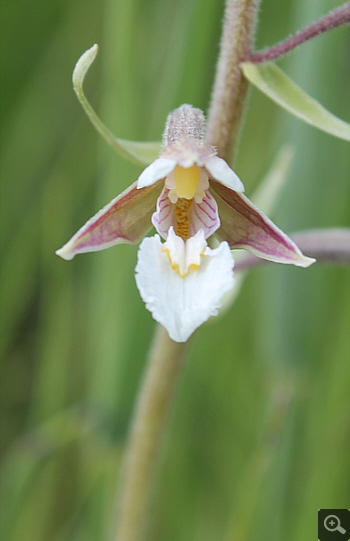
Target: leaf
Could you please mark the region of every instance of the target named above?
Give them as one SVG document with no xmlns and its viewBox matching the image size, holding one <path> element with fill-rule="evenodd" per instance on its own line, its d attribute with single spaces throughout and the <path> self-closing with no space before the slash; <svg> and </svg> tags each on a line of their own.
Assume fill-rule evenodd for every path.
<svg viewBox="0 0 350 541">
<path fill-rule="evenodd" d="M 345 140 L 350 141 L 350 124 L 349 124 L 338 118 L 328 111 L 318 102 L 303 91 L 281 70 L 273 62 L 268 62 L 260 64 L 256 64 L 249 62 L 245 62 L 240 65 L 246 78 L 259 89 L 279 105 L 295 116 L 321 130 Z"/>
<path fill-rule="evenodd" d="M 134 162 L 148 165 L 154 161 L 158 156 L 161 148 L 161 142 L 146 142 L 130 141 L 123 139 L 116 138 L 101 121 L 90 104 L 85 95 L 83 89 L 83 84 L 85 76 L 96 56 L 98 51 L 98 46 L 96 43 L 80 57 L 74 69 L 72 78 L 74 90 L 85 112 L 96 129 L 113 148 L 122 156 Z"/>
</svg>

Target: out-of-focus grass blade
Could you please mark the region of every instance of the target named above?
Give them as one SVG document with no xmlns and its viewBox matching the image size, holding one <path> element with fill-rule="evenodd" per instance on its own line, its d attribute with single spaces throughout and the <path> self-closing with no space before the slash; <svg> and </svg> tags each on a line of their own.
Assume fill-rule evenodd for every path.
<svg viewBox="0 0 350 541">
<path fill-rule="evenodd" d="M 307 123 L 319 129 L 339 138 L 350 141 L 350 125 L 332 114 L 327 110 L 318 102 L 303 91 L 281 70 L 273 62 L 268 62 L 260 64 L 254 64 L 250 62 L 243 62 L 241 67 L 246 78 L 259 89 L 279 105 L 295 116 Z"/>
<path fill-rule="evenodd" d="M 36 202 L 27 212 L 22 218 L 19 228 L 3 258 L 3 262 L 0 271 L 1 297 L 1 307 L 0 334 L 1 338 L 0 343 L 0 352 L 4 353 L 12 340 L 18 324 L 23 315 L 25 308 L 34 295 L 39 267 L 39 232 L 40 224 L 38 218 L 40 207 Z M 21 264 L 18 263 L 20 258 Z"/>
<path fill-rule="evenodd" d="M 286 428 L 289 410 L 295 393 L 294 385 L 286 373 L 280 375 L 280 379 L 271 384 L 265 417 L 262 421 L 261 433 L 255 450 L 246 467 L 238 487 L 232 519 L 225 541 L 247 541 L 252 538 L 252 527 L 255 521 L 255 512 L 258 501 L 262 498 L 263 484 L 272 466 L 273 460 L 277 451 L 277 446 Z M 273 379 L 277 377 L 274 373 Z"/>
<path fill-rule="evenodd" d="M 281 147 L 276 156 L 269 171 L 258 185 L 251 198 L 254 204 L 258 207 L 265 213 L 270 216 L 274 211 L 281 196 L 281 193 L 287 181 L 295 151 L 291 145 L 286 144 Z"/>
<path fill-rule="evenodd" d="M 24 509 L 31 505 L 30 500 L 43 468 L 44 464 L 58 457 L 62 450 L 79 442 L 86 445 L 89 438 L 95 437 L 98 429 L 103 421 L 92 410 L 84 412 L 83 408 L 73 407 L 59 412 L 44 423 L 30 430 L 14 443 L 3 458 L 0 471 L 0 495 L 3 503 L 0 517 L 4 539 L 21 539 L 14 534 L 17 529 L 17 525 Z M 36 539 L 28 535 L 27 539 Z M 43 512 L 41 518 L 45 522 Z"/>
</svg>

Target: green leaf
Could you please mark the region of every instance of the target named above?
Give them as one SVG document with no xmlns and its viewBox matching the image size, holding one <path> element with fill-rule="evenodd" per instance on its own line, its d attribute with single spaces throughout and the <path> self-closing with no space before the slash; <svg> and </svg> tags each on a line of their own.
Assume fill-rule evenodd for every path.
<svg viewBox="0 0 350 541">
<path fill-rule="evenodd" d="M 260 64 L 256 64 L 249 62 L 245 62 L 240 65 L 246 78 L 260 90 L 282 107 L 292 114 L 305 122 L 310 124 L 317 128 L 337 137 L 350 141 L 350 125 L 338 118 L 328 111 L 318 102 L 312 98 L 302 90 L 281 70 L 273 62 L 268 62 Z"/>
<path fill-rule="evenodd" d="M 115 150 L 124 157 L 134 162 L 148 165 L 154 161 L 158 156 L 161 149 L 161 142 L 144 142 L 130 141 L 123 139 L 116 138 L 101 121 L 84 94 L 83 87 L 84 78 L 88 70 L 96 57 L 99 45 L 95 44 L 80 57 L 74 69 L 72 78 L 74 90 L 85 112 L 96 129 Z"/>
</svg>

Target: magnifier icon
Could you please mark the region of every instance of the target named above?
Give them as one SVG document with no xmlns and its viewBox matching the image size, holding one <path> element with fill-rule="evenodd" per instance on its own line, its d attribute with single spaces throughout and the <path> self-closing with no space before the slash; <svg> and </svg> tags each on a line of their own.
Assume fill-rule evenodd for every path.
<svg viewBox="0 0 350 541">
<path fill-rule="evenodd" d="M 325 518 L 324 522 L 324 526 L 327 530 L 331 532 L 338 531 L 343 534 L 347 533 L 345 529 L 341 527 L 340 519 L 335 515 L 329 515 Z"/>
</svg>

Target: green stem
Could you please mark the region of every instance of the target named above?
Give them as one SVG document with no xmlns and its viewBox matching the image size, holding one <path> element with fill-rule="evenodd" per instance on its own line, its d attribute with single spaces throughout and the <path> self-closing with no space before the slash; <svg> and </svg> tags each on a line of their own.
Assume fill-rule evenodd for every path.
<svg viewBox="0 0 350 541">
<path fill-rule="evenodd" d="M 224 23 L 220 51 L 211 102 L 208 117 L 207 141 L 217 147 L 219 156 L 228 161 L 232 158 L 236 145 L 241 124 L 248 87 L 248 82 L 245 78 L 240 68 L 240 64 L 247 55 L 251 52 L 252 48 L 259 4 L 261 0 L 227 0 L 224 18 Z"/>
<path fill-rule="evenodd" d="M 117 528 L 112 530 L 111 541 L 138 541 L 142 539 L 146 528 L 146 520 L 153 477 L 161 442 L 165 421 L 173 395 L 176 382 L 182 366 L 187 344 L 177 343 L 170 339 L 165 329 L 159 325 L 156 331 L 140 392 L 137 400 L 126 453 L 117 511 Z"/>
</svg>

